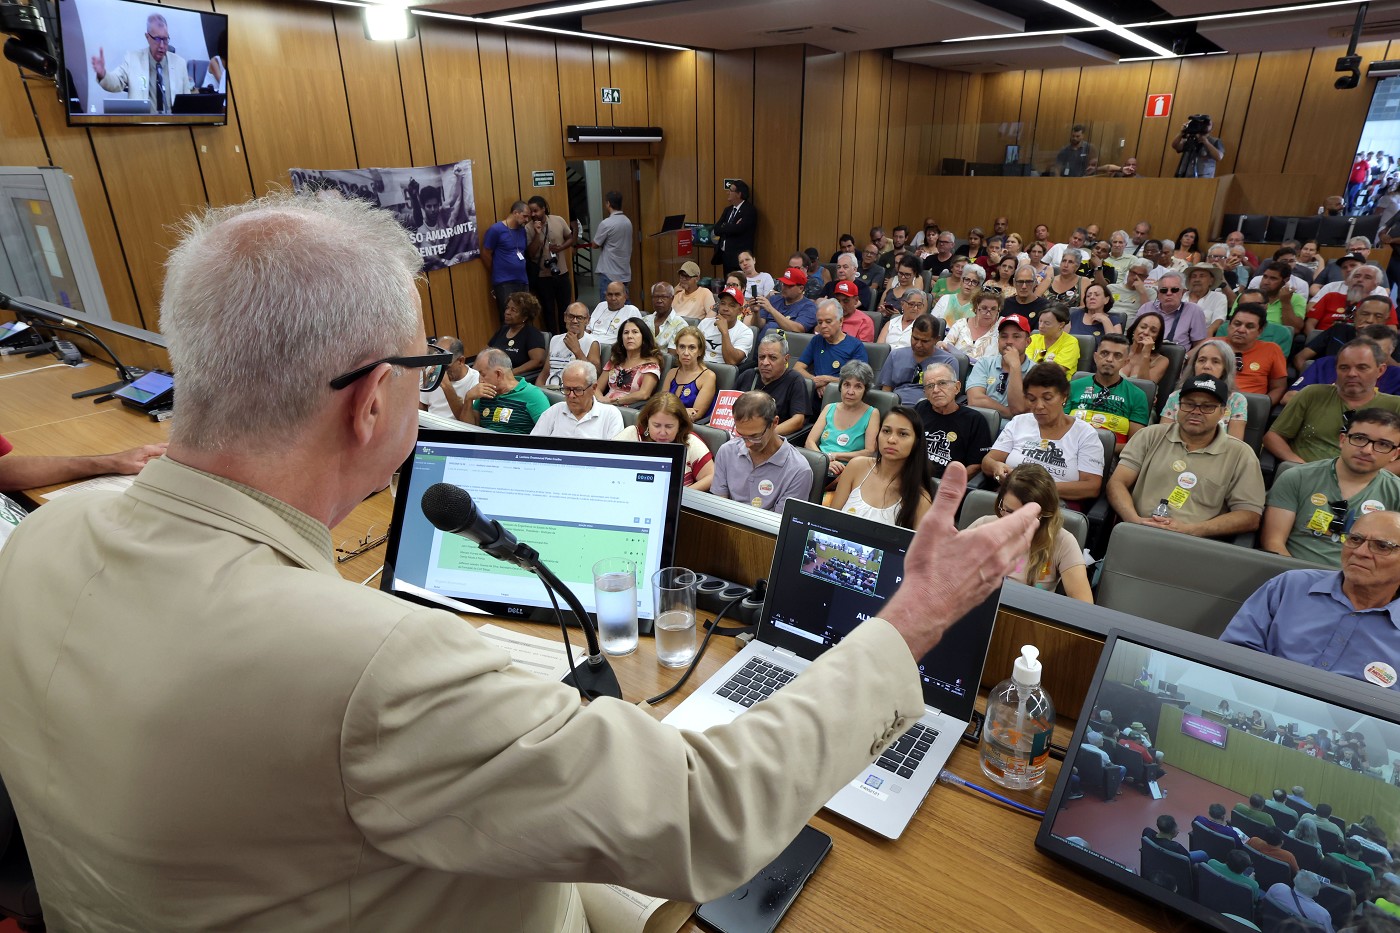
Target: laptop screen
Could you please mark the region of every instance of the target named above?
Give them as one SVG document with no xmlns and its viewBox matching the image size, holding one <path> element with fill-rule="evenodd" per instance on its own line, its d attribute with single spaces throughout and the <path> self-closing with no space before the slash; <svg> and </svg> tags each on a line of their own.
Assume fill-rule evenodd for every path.
<svg viewBox="0 0 1400 933">
<path fill-rule="evenodd" d="M 904 561 L 913 531 L 790 498 L 783 514 L 757 638 L 811 660 L 840 641 L 862 621 L 877 616 L 903 580 Z M 971 719 L 999 602 L 999 588 L 990 598 L 949 629 L 940 642 L 919 664 L 926 704 L 959 719 Z"/>
<path fill-rule="evenodd" d="M 543 563 L 572 589 L 589 612 L 595 611 L 591 567 L 602 557 L 626 557 L 638 564 L 638 620 L 654 618 L 652 574 L 673 561 L 685 448 L 677 444 L 579 440 L 473 432 L 422 431 L 400 474 L 380 588 L 427 603 L 462 611 L 544 621 L 553 616 L 545 588 L 532 573 L 490 557 L 469 539 L 440 532 L 422 514 L 423 493 L 436 482 L 449 482 L 470 492 L 479 511 L 537 550 Z"/>
<path fill-rule="evenodd" d="M 1289 906 L 1294 889 L 1306 893 L 1318 881 L 1315 899 L 1324 906 L 1351 901 L 1341 882 L 1355 891 L 1359 871 L 1336 857 L 1357 824 L 1372 825 L 1389 840 L 1400 839 L 1400 725 L 1391 698 L 1379 695 L 1374 706 L 1348 699 L 1377 688 L 1330 676 L 1316 681 L 1277 676 L 1293 665 L 1262 666 L 1258 655 L 1240 660 L 1207 641 L 1198 653 L 1180 645 L 1114 632 L 1107 641 L 1036 844 L 1092 873 L 1226 930 L 1244 929 L 1224 915 L 1250 916 L 1252 886 L 1217 870 L 1250 837 L 1289 853 L 1301 872 L 1296 877 L 1288 860 L 1244 851 L 1262 893 L 1280 882 L 1272 897 Z M 1144 832 L 1156 837 L 1161 816 L 1173 818 L 1178 835 L 1160 845 L 1143 841 Z M 1374 838 L 1360 850 L 1358 861 L 1373 862 L 1386 858 L 1385 846 Z M 1297 685 L 1336 679 L 1336 694 Z M 1131 745 L 1109 741 L 1115 730 L 1127 728 Z M 1317 812 L 1326 804 L 1331 818 Z"/>
</svg>

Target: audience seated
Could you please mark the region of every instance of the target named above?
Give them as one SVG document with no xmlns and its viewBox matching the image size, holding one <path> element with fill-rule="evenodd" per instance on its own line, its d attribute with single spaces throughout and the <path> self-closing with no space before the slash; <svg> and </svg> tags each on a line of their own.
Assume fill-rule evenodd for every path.
<svg viewBox="0 0 1400 933">
<path fill-rule="evenodd" d="M 1211 803 L 1205 816 L 1197 816 L 1194 821 L 1219 834 L 1236 839 L 1236 847 L 1242 847 L 1246 837 L 1237 829 L 1229 824 L 1227 812 L 1223 804 L 1219 803 Z"/>
<path fill-rule="evenodd" d="M 981 292 L 986 280 L 986 273 L 981 267 L 971 264 L 965 264 L 959 273 L 951 273 L 946 281 L 953 290 L 937 298 L 932 313 L 950 327 L 958 321 L 973 316 L 976 298 Z M 957 274 L 958 278 L 954 281 L 953 274 Z"/>
<path fill-rule="evenodd" d="M 1003 318 L 1010 316 L 1022 316 L 1028 323 L 1028 328 L 1034 325 L 1037 317 L 1049 304 L 1049 299 L 1036 292 L 1038 279 L 1032 266 L 1024 263 L 1017 271 L 1013 279 L 1015 290 L 1014 294 L 1003 301 L 1002 312 Z"/>
<path fill-rule="evenodd" d="M 759 340 L 756 366 L 740 375 L 735 388 L 741 391 L 760 390 L 771 396 L 777 405 L 779 421 L 777 432 L 785 437 L 801 431 L 811 417 L 813 409 L 813 395 L 810 382 L 799 373 L 791 368 L 788 344 L 783 334 L 774 332 Z"/>
<path fill-rule="evenodd" d="M 818 402 L 827 385 L 839 381 L 839 372 L 845 364 L 853 360 L 869 362 L 863 342 L 844 333 L 841 324 L 844 312 L 840 303 L 832 299 L 823 299 L 818 305 L 816 333 L 795 365 L 796 372 L 812 381 Z"/>
<path fill-rule="evenodd" d="M 594 393 L 598 399 L 611 405 L 639 407 L 656 391 L 661 378 L 662 360 L 656 349 L 651 332 L 639 317 L 626 319 L 620 327 L 618 338 L 598 378 Z"/>
<path fill-rule="evenodd" d="M 874 343 L 876 331 L 873 319 L 858 307 L 858 291 L 856 283 L 838 281 L 834 287 L 835 298 L 842 308 L 842 329 L 847 335 L 865 343 Z"/>
<path fill-rule="evenodd" d="M 1068 501 L 1091 500 L 1100 493 L 1105 469 L 1103 445 L 1093 427 L 1064 413 L 1069 393 L 1069 383 L 1063 370 L 1056 363 L 1040 363 L 1028 370 L 1023 381 L 1023 391 L 1029 412 L 1010 418 L 983 460 L 982 468 L 992 479 L 1000 481 L 1016 466 L 1024 462 L 1041 463 L 1055 480 L 1061 498 Z"/>
<path fill-rule="evenodd" d="M 1229 306 L 1229 302 L 1223 290 L 1224 282 L 1223 269 L 1218 265 L 1208 262 L 1198 262 L 1186 268 L 1187 288 L 1184 301 L 1200 306 L 1206 319 L 1208 333 L 1213 330 L 1218 323 L 1226 318 Z"/>
<path fill-rule="evenodd" d="M 1129 355 L 1129 341 L 1123 334 L 1104 334 L 1093 357 L 1094 373 L 1072 381 L 1067 407 L 1071 416 L 1082 420 L 1094 427 L 1114 432 L 1116 439 L 1116 450 L 1120 452 L 1128 439 L 1146 426 L 1150 418 L 1150 408 L 1146 394 L 1135 384 L 1120 375 Z"/>
<path fill-rule="evenodd" d="M 1364 408 L 1379 408 L 1400 414 L 1400 397 L 1385 395 L 1378 391 L 1377 384 L 1388 357 L 1380 345 L 1368 338 L 1358 338 L 1345 346 L 1337 356 L 1337 379 L 1333 385 L 1314 385 L 1301 390 L 1283 409 L 1263 438 L 1263 447 L 1283 462 L 1310 462 L 1339 456 L 1339 440 L 1349 414 Z"/>
<path fill-rule="evenodd" d="M 1242 303 L 1237 305 L 1228 320 L 1227 338 L 1236 357 L 1235 387 L 1241 392 L 1268 395 L 1273 404 L 1279 403 L 1288 384 L 1287 364 L 1283 351 L 1275 343 L 1259 339 L 1264 322 L 1263 306 L 1253 303 Z"/>
<path fill-rule="evenodd" d="M 540 388 L 514 376 L 510 358 L 504 351 L 489 347 L 476 356 L 475 367 L 480 377 L 477 384 L 467 391 L 462 400 L 470 404 L 463 406 L 458 417 L 465 422 L 503 433 L 529 434 L 536 422 L 551 405 Z"/>
<path fill-rule="evenodd" d="M 870 242 L 862 251 L 860 255 L 857 277 L 857 282 L 867 287 L 872 295 L 880 295 L 883 291 L 886 275 L 886 270 L 880 262 L 881 250 L 876 244 Z M 870 310 L 874 312 L 874 306 L 870 305 Z"/>
<path fill-rule="evenodd" d="M 1107 334 L 1121 334 L 1123 329 L 1121 324 L 1108 313 L 1115 307 L 1108 287 L 1095 282 L 1086 287 L 1082 307 L 1071 309 L 1069 332 L 1077 336 L 1093 336 L 1096 341 Z"/>
<path fill-rule="evenodd" d="M 1031 322 L 1023 315 L 1010 315 L 1001 319 L 997 326 L 998 339 L 997 352 L 980 358 L 972 368 L 967 385 L 968 404 L 995 410 L 1004 418 L 1011 418 L 1029 410 L 1023 387 L 1023 378 L 1036 363 L 1025 355 L 1031 336 Z"/>
<path fill-rule="evenodd" d="M 1274 883 L 1264 894 L 1264 898 L 1290 915 L 1318 924 L 1328 933 L 1334 933 L 1330 915 L 1326 909 L 1315 900 L 1321 889 L 1321 883 L 1317 875 L 1312 872 L 1298 872 L 1291 887 L 1283 882 Z"/>
<path fill-rule="evenodd" d="M 877 306 L 881 315 L 891 319 L 902 312 L 910 314 L 904 302 L 907 295 L 914 290 L 920 291 L 925 303 L 922 311 L 913 313 L 909 320 L 928 309 L 928 296 L 922 292 L 921 263 L 917 257 L 907 254 L 900 257 L 896 269 L 896 274 L 887 278 L 886 286 Z M 881 341 L 897 345 L 893 340 L 887 339 L 882 330 Z"/>
<path fill-rule="evenodd" d="M 1359 337 L 1375 340 L 1386 353 L 1387 360 L 1377 384 L 1378 391 L 1391 395 L 1400 394 L 1400 367 L 1396 363 L 1397 332 L 1395 328 L 1376 322 L 1389 306 L 1388 301 L 1381 299 L 1366 299 L 1356 310 L 1355 317 L 1359 324 L 1340 323 L 1317 335 L 1295 358 L 1295 364 L 1301 373 L 1281 399 L 1286 404 L 1297 392 L 1309 385 L 1333 383 L 1336 377 L 1336 355 L 1346 344 Z"/>
<path fill-rule="evenodd" d="M 1037 318 L 1037 332 L 1032 334 L 1027 350 L 1027 357 L 1038 363 L 1047 362 L 1059 365 L 1069 377 L 1079 370 L 1080 356 L 1080 346 L 1076 337 L 1069 332 L 1070 314 L 1068 307 L 1058 301 L 1053 301 Z"/>
<path fill-rule="evenodd" d="M 1235 388 L 1236 358 L 1230 345 L 1222 340 L 1208 340 L 1186 356 L 1177 388 L 1166 398 L 1158 423 L 1169 424 L 1177 422 L 1180 402 L 1180 386 L 1197 377 L 1208 377 L 1222 382 L 1229 388 L 1229 401 L 1220 409 L 1220 419 L 1230 436 L 1244 440 L 1248 421 L 1248 402 Z"/>
<path fill-rule="evenodd" d="M 940 479 L 949 463 L 955 461 L 963 463 L 967 468 L 969 476 L 976 476 L 981 470 L 981 460 L 992 439 L 991 429 L 984 415 L 958 402 L 961 384 L 953 367 L 947 364 L 933 363 L 924 370 L 923 399 L 913 407 L 920 420 L 930 475 Z"/>
<path fill-rule="evenodd" d="M 1014 565 L 1007 579 L 1052 591 L 1059 587 L 1069 597 L 1088 603 L 1094 602 L 1083 554 L 1073 534 L 1064 529 L 1060 493 L 1050 473 L 1040 463 L 1023 463 L 1006 473 L 998 491 L 994 515 L 984 516 L 974 521 L 970 528 L 993 521 L 997 517 L 1014 511 L 1024 504 L 1034 502 L 1041 507 L 1041 520 L 1026 558 Z"/>
<path fill-rule="evenodd" d="M 534 435 L 569 438 L 611 439 L 623 428 L 622 416 L 616 407 L 596 400 L 593 389 L 598 377 L 596 368 L 589 361 L 577 360 L 568 364 L 564 368 L 560 390 L 565 396 L 564 400 L 553 405 L 540 416 L 530 433 Z"/>
<path fill-rule="evenodd" d="M 714 316 L 716 308 L 716 296 L 710 289 L 700 287 L 701 270 L 696 262 L 688 260 L 682 263 L 678 272 L 678 281 L 673 295 L 672 306 L 673 311 L 685 317 L 697 320 Z"/>
<path fill-rule="evenodd" d="M 868 287 L 859 282 L 858 260 L 853 252 L 849 252 L 841 254 L 834 262 L 836 268 L 834 280 L 823 287 L 820 297 L 824 299 L 835 298 L 837 285 L 842 282 L 848 282 L 855 286 L 860 307 L 871 309 L 875 308 L 873 295 Z"/>
<path fill-rule="evenodd" d="M 1262 794 L 1256 793 L 1251 795 L 1247 801 L 1243 801 L 1235 805 L 1232 812 L 1241 814 L 1269 827 L 1275 826 L 1273 817 L 1264 807 L 1265 799 Z"/>
<path fill-rule="evenodd" d="M 1171 814 L 1161 814 L 1156 817 L 1155 827 L 1144 828 L 1142 836 L 1150 839 L 1160 847 L 1188 858 L 1193 862 L 1205 862 L 1209 856 L 1204 851 L 1188 849 L 1175 838 L 1181 833 L 1176 820 Z"/>
<path fill-rule="evenodd" d="M 1387 688 L 1396 686 L 1395 660 L 1400 651 L 1400 512 L 1378 511 L 1358 516 L 1344 540 L 1341 570 L 1293 570 L 1272 578 L 1246 600 L 1220 637 L 1224 640 Z"/>
<path fill-rule="evenodd" d="M 767 393 L 752 391 L 744 394 L 734 403 L 735 437 L 721 446 L 715 457 L 715 469 L 710 491 L 716 495 L 780 514 L 787 498 L 806 498 L 813 485 L 812 470 L 806 459 L 777 432 L 778 416 L 775 401 Z"/>
<path fill-rule="evenodd" d="M 1248 854 L 1242 849 L 1236 849 L 1229 852 L 1224 860 L 1210 859 L 1205 863 L 1226 878 L 1249 888 L 1256 899 L 1261 895 L 1257 880 L 1253 876 L 1253 866 Z"/>
<path fill-rule="evenodd" d="M 705 340 L 704 362 L 709 363 L 724 363 L 737 366 L 744 362 L 753 346 L 753 330 L 741 319 L 746 303 L 745 295 L 739 288 L 731 286 L 723 290 L 719 295 L 717 316 L 700 321 L 698 327 Z M 752 307 L 757 307 L 755 298 Z"/>
<path fill-rule="evenodd" d="M 1349 321 L 1360 304 L 1368 298 L 1375 298 L 1385 301 L 1385 318 L 1375 322 L 1396 325 L 1395 314 L 1383 272 L 1375 265 L 1361 264 L 1354 267 L 1347 276 L 1345 282 L 1327 287 L 1315 300 L 1307 312 L 1304 331 L 1306 337 L 1311 338 L 1337 324 Z"/>
<path fill-rule="evenodd" d="M 1338 568 L 1342 560 L 1342 537 L 1361 514 L 1378 510 L 1400 512 L 1400 479 L 1387 468 L 1400 458 L 1400 416 L 1381 409 L 1369 408 L 1355 412 L 1348 431 L 1342 433 L 1339 457 L 1311 462 L 1288 470 L 1277 478 L 1269 492 L 1259 543 L 1264 550 Z"/>
<path fill-rule="evenodd" d="M 1156 284 L 1147 277 L 1152 268 L 1152 263 L 1147 259 L 1130 255 L 1126 273 L 1115 283 L 1108 286 L 1114 309 L 1125 313 L 1131 318 L 1138 310 L 1154 302 L 1157 296 Z"/>
<path fill-rule="evenodd" d="M 566 332 L 552 336 L 549 346 L 549 352 L 536 384 L 548 388 L 558 388 L 564 366 L 576 360 L 588 361 L 596 367 L 601 366 L 599 343 L 597 338 L 586 332 L 589 316 L 586 306 L 576 301 L 565 308 L 563 319 Z"/>
<path fill-rule="evenodd" d="M 452 335 L 443 335 L 436 338 L 434 345 L 451 353 L 452 361 L 447 368 L 442 383 L 432 391 L 420 393 L 420 408 L 434 415 L 445 418 L 459 418 L 465 395 L 479 380 L 479 373 L 466 363 L 463 342 Z"/>
<path fill-rule="evenodd" d="M 1203 308 L 1195 304 L 1184 300 L 1184 279 L 1180 272 L 1166 270 L 1156 278 L 1157 292 L 1156 300 L 1142 305 L 1138 312 L 1135 322 L 1150 311 L 1161 315 L 1164 340 L 1177 343 L 1185 350 L 1189 350 L 1208 336 Z"/>
<path fill-rule="evenodd" d="M 1160 384 L 1169 367 L 1170 359 L 1161 351 L 1166 339 L 1164 335 L 1165 321 L 1160 313 L 1152 310 L 1142 310 L 1126 331 L 1130 346 L 1128 358 L 1122 370 L 1124 376 L 1143 379 Z"/>
<path fill-rule="evenodd" d="M 760 337 L 777 331 L 809 333 L 815 324 L 816 304 L 805 296 L 807 277 L 803 269 L 788 267 L 777 280 L 778 292 L 771 294 L 762 293 L 748 303 L 749 312 L 746 318 L 746 323 L 759 329 Z"/>
<path fill-rule="evenodd" d="M 874 373 L 865 361 L 852 361 L 841 368 L 839 385 L 840 400 L 823 407 L 805 441 L 806 448 L 827 454 L 828 462 L 827 483 L 833 484 L 849 462 L 858 457 L 868 457 L 876 452 L 876 442 L 880 427 L 880 418 L 874 407 L 865 401 L 866 394 L 874 386 Z"/>
<path fill-rule="evenodd" d="M 628 302 L 626 285 L 619 281 L 610 281 L 605 288 L 603 300 L 594 309 L 585 331 L 597 340 L 607 343 L 617 343 L 619 330 L 623 322 L 628 319 L 642 317 L 641 312 L 634 306 Z"/>
<path fill-rule="evenodd" d="M 699 491 L 709 491 L 714 473 L 713 459 L 707 444 L 693 432 L 689 415 L 683 404 L 673 395 L 662 392 L 653 396 L 640 410 L 636 425 L 625 428 L 615 436 L 616 440 L 683 444 L 686 448 L 683 486 Z"/>
<path fill-rule="evenodd" d="M 668 371 L 661 381 L 661 390 L 677 397 L 686 409 L 690 420 L 695 421 L 708 417 L 716 396 L 717 380 L 714 371 L 708 368 L 703 361 L 704 338 L 698 327 L 686 326 L 678 331 L 674 338 L 674 345 L 677 365 Z"/>
<path fill-rule="evenodd" d="M 674 300 L 675 290 L 667 282 L 656 282 L 651 289 L 653 313 L 644 316 L 642 320 L 652 332 L 658 349 L 670 351 L 674 348 L 675 339 L 681 330 L 690 325 L 685 318 L 674 310 Z"/>
<path fill-rule="evenodd" d="M 955 367 L 958 361 L 952 354 L 938 347 L 940 323 L 933 315 L 925 314 L 915 320 L 909 329 L 909 345 L 894 349 L 887 358 L 878 377 L 880 390 L 894 393 L 901 404 L 914 407 L 923 397 L 924 371 L 933 363 L 942 363 Z"/>
<path fill-rule="evenodd" d="M 1266 319 L 1269 323 L 1281 325 L 1296 335 L 1303 331 L 1306 312 L 1306 299 L 1303 293 L 1296 292 L 1290 283 L 1291 267 L 1284 263 L 1272 261 L 1261 267 L 1261 274 L 1246 287 L 1256 288 L 1262 293 Z"/>
<path fill-rule="evenodd" d="M 1003 301 L 998 293 L 984 289 L 977 297 L 974 303 L 974 313 L 972 317 L 961 319 L 952 325 L 941 345 L 945 349 L 959 350 L 974 361 L 1000 352 L 998 348 L 998 323 Z"/>
<path fill-rule="evenodd" d="M 509 295 L 503 312 L 504 324 L 488 341 L 488 346 L 503 351 L 510 359 L 513 372 L 517 375 L 535 374 L 544 364 L 547 354 L 545 335 L 535 326 L 541 310 L 539 300 L 530 292 L 520 291 Z"/>
<path fill-rule="evenodd" d="M 898 404 L 888 412 L 880 423 L 873 456 L 856 456 L 841 473 L 830 506 L 872 520 L 914 529 L 932 504 L 932 491 L 924 456 L 920 447 L 917 415 L 908 408 Z"/>
<path fill-rule="evenodd" d="M 929 299 L 927 294 L 919 289 L 910 287 L 904 290 L 900 308 L 885 323 L 879 333 L 879 342 L 887 344 L 895 350 L 909 346 L 912 338 L 912 328 L 915 322 L 927 314 Z M 935 337 L 940 336 L 944 328 L 941 323 L 935 332 Z"/>
</svg>

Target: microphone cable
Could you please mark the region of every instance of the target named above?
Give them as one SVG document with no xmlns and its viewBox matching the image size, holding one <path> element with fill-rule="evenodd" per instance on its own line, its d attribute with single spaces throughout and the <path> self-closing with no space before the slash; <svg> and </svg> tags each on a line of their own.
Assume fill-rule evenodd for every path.
<svg viewBox="0 0 1400 933">
<path fill-rule="evenodd" d="M 736 604 L 757 593 L 761 595 L 764 588 L 764 581 L 760 581 L 756 587 L 727 602 L 707 625 L 707 632 L 691 662 L 676 683 L 662 693 L 646 700 L 645 704 L 653 706 L 672 696 L 686 683 L 703 656 L 712 637 L 720 630 L 727 635 L 736 636 L 751 629 L 745 626 L 721 629 L 719 624 Z"/>
<path fill-rule="evenodd" d="M 582 699 L 589 702 L 595 697 L 590 697 L 583 687 L 579 685 L 572 649 L 572 645 L 568 635 L 567 626 L 564 620 L 553 588 L 541 581 L 553 607 L 554 617 L 559 627 L 565 650 L 566 659 L 573 682 Z"/>
</svg>

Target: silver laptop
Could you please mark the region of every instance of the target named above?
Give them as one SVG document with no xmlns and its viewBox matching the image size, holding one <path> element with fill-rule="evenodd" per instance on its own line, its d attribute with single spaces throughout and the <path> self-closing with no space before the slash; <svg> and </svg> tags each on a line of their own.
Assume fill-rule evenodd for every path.
<svg viewBox="0 0 1400 933">
<path fill-rule="evenodd" d="M 782 516 L 765 601 L 754 640 L 664 719 L 682 730 L 700 731 L 730 721 L 794 678 L 865 618 L 876 616 L 903 579 L 903 565 L 913 532 L 790 498 Z M 898 838 L 925 798 L 967 727 L 972 716 L 999 603 L 1000 590 L 949 629 L 938 646 L 919 662 L 926 709 L 920 721 L 826 804 L 828 809 L 888 838 Z"/>
</svg>

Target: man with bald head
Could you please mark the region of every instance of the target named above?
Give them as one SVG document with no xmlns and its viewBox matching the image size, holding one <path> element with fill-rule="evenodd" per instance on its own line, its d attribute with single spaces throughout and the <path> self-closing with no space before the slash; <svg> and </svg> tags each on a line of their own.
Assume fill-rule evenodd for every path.
<svg viewBox="0 0 1400 933">
<path fill-rule="evenodd" d="M 514 374 L 510 358 L 503 350 L 488 347 L 478 354 L 474 367 L 479 374 L 479 382 L 466 393 L 459 417 L 464 422 L 502 433 L 515 434 L 529 434 L 551 405 L 542 390 Z"/>
<path fill-rule="evenodd" d="M 1220 638 L 1231 642 L 1390 689 L 1397 685 L 1396 665 L 1400 652 L 1400 513 L 1393 511 L 1378 510 L 1357 516 L 1342 544 L 1341 570 L 1289 570 L 1269 580 L 1243 604 Z"/>
</svg>

